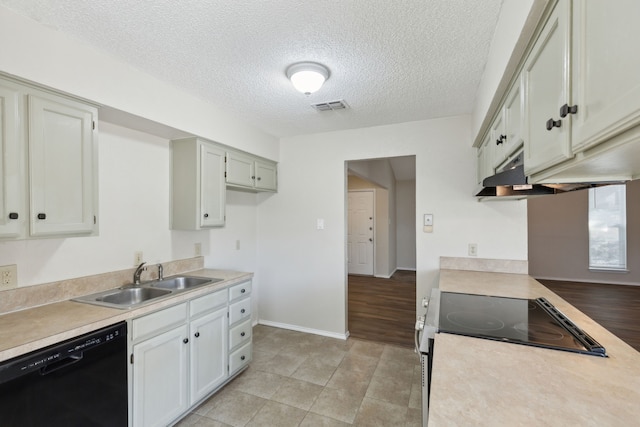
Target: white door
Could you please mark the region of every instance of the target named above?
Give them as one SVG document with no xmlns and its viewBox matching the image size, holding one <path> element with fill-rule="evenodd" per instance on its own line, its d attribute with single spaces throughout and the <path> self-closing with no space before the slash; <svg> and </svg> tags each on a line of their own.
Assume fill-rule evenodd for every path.
<svg viewBox="0 0 640 427">
<path fill-rule="evenodd" d="M 225 222 L 225 213 L 226 185 L 224 180 L 225 152 L 222 150 L 207 144 L 202 144 L 200 149 L 201 151 L 201 200 L 200 227 L 224 226 Z"/>
<path fill-rule="evenodd" d="M 29 95 L 29 167 L 31 191 L 31 236 L 75 234 L 90 234 L 94 229 L 95 220 L 94 203 L 94 133 L 93 124 L 98 112 L 95 108 L 69 100 L 59 99 L 55 101 L 42 97 Z"/>
<path fill-rule="evenodd" d="M 188 340 L 187 325 L 169 331 L 136 345 L 133 348 L 134 363 L 133 372 L 133 423 L 135 427 L 160 426 L 166 426 L 187 410 L 188 406 L 187 396 Z"/>
<path fill-rule="evenodd" d="M 191 340 L 192 344 L 190 358 L 191 365 L 190 388 L 190 406 L 196 403 L 225 380 L 227 376 L 227 306 L 223 308 L 191 322 Z"/>
<path fill-rule="evenodd" d="M 560 107 L 567 102 L 570 96 L 569 75 L 570 65 L 569 58 L 570 36 L 569 38 L 570 2 L 559 2 L 546 24 L 524 66 L 522 77 L 522 92 L 525 104 L 525 129 L 524 133 L 525 175 L 533 174 L 572 158 L 570 134 L 571 116 L 560 118 Z"/>
<path fill-rule="evenodd" d="M 374 255 L 374 244 L 373 240 L 374 234 L 374 202 L 373 191 L 349 191 L 348 196 L 348 274 L 373 275 L 374 267 L 373 263 Z"/>
</svg>

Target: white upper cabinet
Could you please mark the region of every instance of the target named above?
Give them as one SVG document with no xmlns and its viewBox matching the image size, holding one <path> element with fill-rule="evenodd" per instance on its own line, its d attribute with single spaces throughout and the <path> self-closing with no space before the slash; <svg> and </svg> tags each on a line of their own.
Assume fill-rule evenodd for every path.
<svg viewBox="0 0 640 427">
<path fill-rule="evenodd" d="M 6 85 L 0 80 L 0 237 L 18 237 L 23 233 L 26 215 L 25 197 L 26 193 L 24 174 L 24 154 L 23 145 L 21 141 L 19 104 L 20 100 L 20 92 Z"/>
<path fill-rule="evenodd" d="M 97 112 L 95 108 L 70 100 L 40 96 L 28 95 L 29 121 L 29 172 L 31 191 L 31 208 L 30 227 L 32 236 L 89 234 L 93 231 L 96 214 L 93 209 L 94 203 L 95 170 L 94 122 Z"/>
<path fill-rule="evenodd" d="M 560 1 L 555 7 L 526 61 L 522 73 L 522 88 L 525 102 L 524 115 L 524 132 L 525 174 L 529 175 L 559 163 L 572 157 L 570 125 L 571 117 L 559 118 L 559 108 L 570 100 L 569 84 L 570 66 L 570 1 Z"/>
<path fill-rule="evenodd" d="M 81 236 L 97 234 L 98 191 L 97 162 L 98 153 L 96 124 L 98 112 L 95 106 L 10 80 L 0 79 L 0 213 L 0 238 L 17 239 L 33 237 Z"/>
<path fill-rule="evenodd" d="M 247 190 L 258 191 L 277 191 L 277 167 L 276 163 L 241 152 L 231 150 L 227 150 L 226 171 L 226 182 L 228 187 Z"/>
<path fill-rule="evenodd" d="M 171 228 L 182 230 L 198 230 L 225 225 L 225 206 L 226 194 L 224 174 L 225 168 L 225 150 L 212 143 L 196 137 L 171 141 L 172 174 L 171 197 Z"/>
<path fill-rule="evenodd" d="M 504 134 L 506 138 L 501 145 L 505 159 L 509 157 L 517 149 L 523 144 L 523 111 L 524 107 L 520 81 L 517 81 L 513 86 L 508 94 L 503 108 L 504 122 Z"/>
<path fill-rule="evenodd" d="M 640 39 L 640 28 L 637 21 L 640 16 L 640 2 L 636 0 L 618 0 L 612 2 L 585 0 L 573 0 L 572 61 L 573 94 L 571 106 L 576 110 L 572 120 L 572 145 L 574 152 L 588 149 L 612 136 L 640 123 L 640 59 L 637 44 Z"/>
</svg>

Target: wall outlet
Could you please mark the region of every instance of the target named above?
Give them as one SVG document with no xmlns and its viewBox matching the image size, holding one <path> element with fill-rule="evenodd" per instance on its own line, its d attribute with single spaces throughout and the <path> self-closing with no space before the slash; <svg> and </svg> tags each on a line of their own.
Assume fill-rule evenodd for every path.
<svg viewBox="0 0 640 427">
<path fill-rule="evenodd" d="M 471 256 L 477 256 L 477 244 L 475 243 L 470 243 L 468 246 L 468 255 Z"/>
<path fill-rule="evenodd" d="M 195 243 L 194 246 L 194 250 L 195 256 L 201 256 L 202 254 L 202 247 L 201 243 Z"/>
<path fill-rule="evenodd" d="M 136 267 L 142 263 L 143 261 L 143 252 L 141 251 L 138 251 L 134 252 L 134 266 Z"/>
<path fill-rule="evenodd" d="M 0 289 L 7 289 L 17 287 L 17 265 L 13 265 L 1 266 L 0 269 Z"/>
</svg>

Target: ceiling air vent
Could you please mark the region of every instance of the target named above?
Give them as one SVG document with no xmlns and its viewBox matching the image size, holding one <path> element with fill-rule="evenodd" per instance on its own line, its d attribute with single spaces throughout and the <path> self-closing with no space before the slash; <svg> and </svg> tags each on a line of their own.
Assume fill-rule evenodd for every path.
<svg viewBox="0 0 640 427">
<path fill-rule="evenodd" d="M 337 100 L 339 101 L 335 101 L 323 103 L 313 104 L 312 107 L 319 111 L 332 111 L 337 110 L 346 109 L 349 107 L 348 106 L 344 100 Z"/>
</svg>

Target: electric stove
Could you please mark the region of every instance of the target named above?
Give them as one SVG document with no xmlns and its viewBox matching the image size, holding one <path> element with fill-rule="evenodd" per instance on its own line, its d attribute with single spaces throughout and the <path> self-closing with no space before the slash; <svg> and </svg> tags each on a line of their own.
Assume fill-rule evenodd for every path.
<svg viewBox="0 0 640 427">
<path fill-rule="evenodd" d="M 446 292 L 440 292 L 438 332 L 454 334 L 546 348 L 606 357 L 605 348 L 578 327 L 545 298 L 524 299 Z"/>
</svg>

